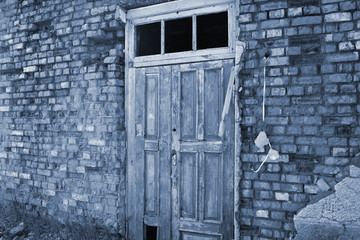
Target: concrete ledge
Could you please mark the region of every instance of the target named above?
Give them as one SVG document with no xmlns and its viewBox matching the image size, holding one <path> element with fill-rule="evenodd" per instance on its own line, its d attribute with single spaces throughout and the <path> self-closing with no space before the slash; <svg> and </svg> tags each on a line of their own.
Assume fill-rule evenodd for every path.
<svg viewBox="0 0 360 240">
<path fill-rule="evenodd" d="M 335 185 L 335 192 L 313 204 L 308 205 L 297 214 L 294 218 L 294 222 L 297 233 L 295 240 L 335 240 L 360 239 L 360 178 L 348 177 Z M 350 166 L 353 173 L 358 172 L 360 168 L 354 166 Z M 357 174 L 353 174 L 350 176 L 357 176 Z"/>
<path fill-rule="evenodd" d="M 360 224 L 352 225 L 353 223 L 346 224 L 342 225 L 341 223 L 328 220 L 322 221 L 317 221 L 313 219 L 300 219 L 295 220 L 295 228 L 299 231 L 294 240 L 343 240 L 356 239 L 360 239 Z"/>
</svg>

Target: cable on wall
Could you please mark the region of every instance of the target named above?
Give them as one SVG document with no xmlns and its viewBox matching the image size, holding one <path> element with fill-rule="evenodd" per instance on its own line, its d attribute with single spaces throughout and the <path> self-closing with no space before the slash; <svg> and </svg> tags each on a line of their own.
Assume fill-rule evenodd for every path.
<svg viewBox="0 0 360 240">
<path fill-rule="evenodd" d="M 278 151 L 273 149 L 267 136 L 265 131 L 261 131 L 257 137 L 254 142 L 256 146 L 261 150 L 259 151 L 264 151 L 264 146 L 268 145 L 270 149 L 269 149 L 268 153 L 265 158 L 260 165 L 257 170 L 251 169 L 251 170 L 255 172 L 259 172 L 262 167 L 269 157 L 271 160 L 275 160 L 280 157 Z M 264 74 L 263 89 L 263 94 L 262 113 L 262 121 L 265 122 L 265 111 L 266 91 L 266 65 L 270 55 L 268 52 L 266 52 L 263 61 L 264 61 L 263 76 Z"/>
</svg>

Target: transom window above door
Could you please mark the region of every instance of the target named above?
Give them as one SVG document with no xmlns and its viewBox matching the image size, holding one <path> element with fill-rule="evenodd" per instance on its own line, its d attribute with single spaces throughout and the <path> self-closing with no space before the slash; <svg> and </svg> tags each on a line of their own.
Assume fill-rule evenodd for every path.
<svg viewBox="0 0 360 240">
<path fill-rule="evenodd" d="M 141 56 L 189 51 L 193 51 L 212 48 L 227 47 L 229 46 L 228 30 L 228 11 L 201 15 L 196 15 L 188 17 L 161 21 L 147 24 L 140 25 L 136 26 L 136 56 Z"/>
<path fill-rule="evenodd" d="M 135 67 L 168 64 L 186 62 L 192 62 L 234 58 L 235 54 L 234 48 L 236 36 L 236 9 L 235 0 L 180 0 L 172 2 L 127 11 L 127 23 L 126 32 L 127 38 L 126 45 L 130 67 Z"/>
</svg>

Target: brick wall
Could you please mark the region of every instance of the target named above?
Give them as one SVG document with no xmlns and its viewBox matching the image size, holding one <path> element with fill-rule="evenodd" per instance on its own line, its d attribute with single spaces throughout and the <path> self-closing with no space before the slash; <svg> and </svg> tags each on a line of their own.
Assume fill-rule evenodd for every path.
<svg viewBox="0 0 360 240">
<path fill-rule="evenodd" d="M 0 140 L 0 199 L 15 201 L 24 209 L 54 216 L 64 221 L 73 221 L 104 226 L 115 232 L 125 233 L 125 148 L 124 103 L 124 27 L 118 19 L 116 1 L 59 0 L 37 1 L 0 0 Z"/>
<path fill-rule="evenodd" d="M 54 216 L 62 220 L 98 224 L 123 234 L 125 229 L 125 142 L 124 109 L 124 27 L 118 19 L 116 1 L 64 0 L 28 1 L 5 0 L 0 2 L 0 155 L 0 199 L 18 202 L 24 209 Z M 294 233 L 293 218 L 294 214 L 316 196 L 329 190 L 347 174 L 347 166 L 355 154 L 359 152 L 360 134 L 359 118 L 360 106 L 358 97 L 360 73 L 359 53 L 360 45 L 360 1 L 324 0 L 294 0 L 280 1 L 240 0 L 239 25 L 241 29 L 240 40 L 247 43 L 243 69 L 239 75 L 244 89 L 241 94 L 243 110 L 242 138 L 241 225 L 241 239 L 280 239 L 289 237 Z M 280 151 L 280 158 L 275 161 L 269 161 L 259 173 L 254 173 L 250 168 L 256 168 L 266 153 L 258 153 L 253 141 L 261 130 L 266 130 L 273 148 Z M 270 52 L 266 73 L 267 78 L 266 122 L 261 122 L 261 112 L 264 54 Z M 118 2 L 131 8 L 143 4 L 138 1 L 122 1 Z M 148 0 L 146 4 L 158 2 Z"/>
<path fill-rule="evenodd" d="M 239 25 L 241 29 L 240 40 L 248 43 L 244 58 L 244 68 L 239 75 L 244 89 L 241 94 L 243 109 L 243 116 L 241 125 L 243 142 L 242 149 L 242 163 L 243 177 L 241 183 L 241 239 L 280 239 L 289 238 L 294 234 L 293 215 L 318 194 L 322 194 L 332 189 L 334 185 L 347 175 L 347 166 L 355 154 L 359 152 L 360 134 L 359 116 L 360 102 L 358 95 L 360 91 L 360 65 L 359 61 L 360 39 L 360 1 L 326 0 L 290 0 L 284 1 L 240 0 L 240 8 Z M 256 168 L 266 153 L 259 153 L 253 141 L 261 130 L 266 130 L 273 148 L 280 152 L 280 158 L 275 161 L 269 160 L 259 173 L 254 173 L 251 168 Z M 261 115 L 264 56 L 266 52 L 270 52 L 270 57 L 267 63 L 266 78 L 268 88 L 266 92 L 266 121 L 262 124 Z"/>
</svg>

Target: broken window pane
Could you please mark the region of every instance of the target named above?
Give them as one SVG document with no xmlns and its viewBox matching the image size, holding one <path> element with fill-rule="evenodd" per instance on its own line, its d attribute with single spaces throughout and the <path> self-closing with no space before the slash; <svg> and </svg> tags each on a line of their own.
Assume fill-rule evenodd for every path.
<svg viewBox="0 0 360 240">
<path fill-rule="evenodd" d="M 227 12 L 222 12 L 220 13 L 212 14 L 197 16 L 197 49 L 201 49 L 221 47 L 228 47 L 228 17 Z"/>
<path fill-rule="evenodd" d="M 143 56 L 156 54 L 160 54 L 161 52 L 161 24 L 160 22 L 157 22 L 148 24 L 142 25 L 140 25 L 136 26 L 136 56 Z"/>
<path fill-rule="evenodd" d="M 165 53 L 170 53 L 193 50 L 192 49 L 192 19 L 193 18 L 189 17 L 187 18 L 183 18 L 174 20 L 170 20 L 165 22 Z"/>
</svg>

